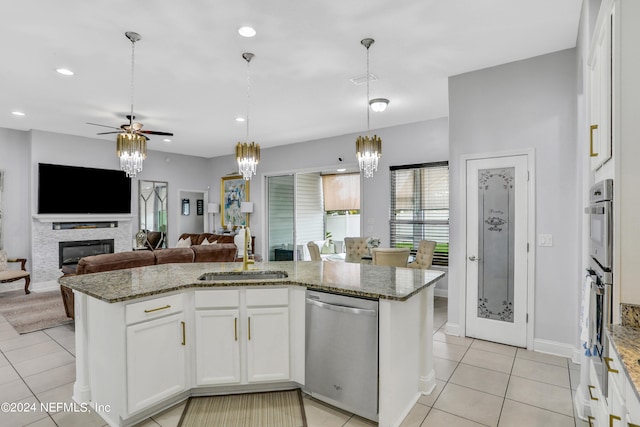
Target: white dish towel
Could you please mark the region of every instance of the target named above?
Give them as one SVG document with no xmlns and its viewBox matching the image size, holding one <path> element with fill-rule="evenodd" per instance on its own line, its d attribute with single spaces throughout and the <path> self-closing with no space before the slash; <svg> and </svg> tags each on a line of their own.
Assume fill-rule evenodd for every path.
<svg viewBox="0 0 640 427">
<path fill-rule="evenodd" d="M 593 330 L 594 326 L 592 320 L 596 319 L 590 319 L 590 313 L 592 312 L 591 305 L 596 302 L 591 300 L 591 289 L 594 284 L 594 280 L 590 276 L 586 276 L 583 286 L 582 293 L 582 299 L 580 317 L 580 323 L 581 331 L 580 340 L 582 343 L 584 348 L 589 352 L 593 345 Z"/>
</svg>

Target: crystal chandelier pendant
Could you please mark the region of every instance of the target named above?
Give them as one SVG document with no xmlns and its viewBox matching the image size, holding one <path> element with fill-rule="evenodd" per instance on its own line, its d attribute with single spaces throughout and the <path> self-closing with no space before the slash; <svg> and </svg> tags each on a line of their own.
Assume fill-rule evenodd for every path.
<svg viewBox="0 0 640 427">
<path fill-rule="evenodd" d="M 143 162 L 146 158 L 146 139 L 144 136 L 133 133 L 124 133 L 117 136 L 117 153 L 116 153 L 120 160 L 120 168 L 125 172 L 127 176 L 132 178 L 142 171 L 143 166 Z"/>
<path fill-rule="evenodd" d="M 254 174 L 255 175 L 260 158 L 260 146 L 254 142 L 249 143 L 245 142 L 245 143 L 238 142 L 236 146 L 236 158 L 238 163 L 239 171 L 245 180 L 250 180 Z"/>
<path fill-rule="evenodd" d="M 247 62 L 247 106 L 246 129 L 246 142 L 238 142 L 236 146 L 236 155 L 239 171 L 245 180 L 251 180 L 252 176 L 256 174 L 257 166 L 260 160 L 260 145 L 253 142 L 249 143 L 249 121 L 250 99 L 250 91 L 251 85 L 249 71 L 250 62 L 255 55 L 251 53 L 246 52 L 242 54 L 243 59 Z"/>
<path fill-rule="evenodd" d="M 358 137 L 356 141 L 356 155 L 359 165 L 359 167 L 364 173 L 365 178 L 369 178 L 373 177 L 373 172 L 378 170 L 378 161 L 381 155 L 382 147 L 382 141 L 376 134 L 372 137 L 367 136 L 361 137 L 363 136 Z"/>
<path fill-rule="evenodd" d="M 365 38 L 360 42 L 367 50 L 366 79 L 367 77 L 367 135 L 358 137 L 356 141 L 356 155 L 359 165 L 360 170 L 363 171 L 365 178 L 371 178 L 378 167 L 379 158 L 381 157 L 382 145 L 381 138 L 376 135 L 372 137 L 369 135 L 370 123 L 370 116 L 369 83 L 370 79 L 369 66 L 369 48 L 375 41 L 370 38 Z"/>
</svg>

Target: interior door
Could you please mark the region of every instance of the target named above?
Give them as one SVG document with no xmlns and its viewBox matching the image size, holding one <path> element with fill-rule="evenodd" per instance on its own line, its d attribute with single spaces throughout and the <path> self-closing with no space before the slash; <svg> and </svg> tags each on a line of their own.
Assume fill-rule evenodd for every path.
<svg viewBox="0 0 640 427">
<path fill-rule="evenodd" d="M 468 160 L 466 165 L 467 187 L 466 215 L 467 221 L 466 283 L 466 336 L 523 347 L 527 345 L 527 221 L 528 186 L 527 155 Z"/>
</svg>

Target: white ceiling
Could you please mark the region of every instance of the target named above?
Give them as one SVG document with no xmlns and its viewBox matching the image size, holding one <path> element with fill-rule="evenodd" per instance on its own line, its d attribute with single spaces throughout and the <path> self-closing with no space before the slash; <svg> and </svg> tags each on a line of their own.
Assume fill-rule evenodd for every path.
<svg viewBox="0 0 640 427">
<path fill-rule="evenodd" d="M 366 126 L 366 85 L 355 86 L 348 79 L 366 74 L 366 50 L 359 41 L 367 36 L 377 40 L 370 50 L 370 71 L 380 79 L 371 84 L 371 98 L 386 97 L 392 101 L 385 113 L 371 113 L 372 129 L 448 116 L 447 77 L 568 48 L 576 45 L 581 0 L 303 0 L 222 1 L 202 0 L 23 0 L 4 3 L 0 11 L 0 127 L 24 130 L 34 129 L 115 141 L 115 135 L 95 136 L 104 129 L 85 124 L 91 122 L 119 127 L 130 108 L 131 45 L 124 32 L 137 31 L 143 38 L 136 45 L 134 113 L 145 129 L 174 132 L 172 143 L 153 136 L 148 146 L 153 150 L 208 157 L 232 154 L 237 141 L 246 139 L 246 126 L 233 119 L 246 114 L 247 66 L 240 54 L 250 51 L 256 55 L 251 64 L 251 139 L 267 147 L 362 131 Z M 238 27 L 251 24 L 258 32 L 251 40 L 237 35 Z M 72 68 L 76 76 L 66 77 L 54 72 L 58 67 Z M 24 118 L 11 115 L 14 109 L 26 112 Z"/>
</svg>

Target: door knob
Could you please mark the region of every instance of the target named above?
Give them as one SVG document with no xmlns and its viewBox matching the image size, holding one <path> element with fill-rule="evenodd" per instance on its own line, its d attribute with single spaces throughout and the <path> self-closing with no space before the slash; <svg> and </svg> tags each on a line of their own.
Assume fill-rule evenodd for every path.
<svg viewBox="0 0 640 427">
<path fill-rule="evenodd" d="M 474 255 L 470 256 L 467 258 L 471 261 L 480 261 L 480 258 L 478 258 Z"/>
</svg>

